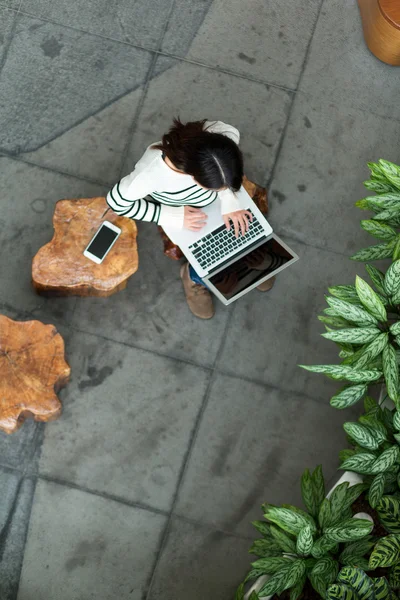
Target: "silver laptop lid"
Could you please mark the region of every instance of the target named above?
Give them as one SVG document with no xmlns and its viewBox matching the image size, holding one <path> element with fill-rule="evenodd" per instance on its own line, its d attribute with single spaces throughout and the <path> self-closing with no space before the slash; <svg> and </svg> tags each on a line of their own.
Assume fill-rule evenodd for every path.
<svg viewBox="0 0 400 600">
<path fill-rule="evenodd" d="M 299 259 L 298 255 L 285 244 L 277 235 L 273 233 L 258 244 L 248 252 L 243 253 L 215 271 L 210 275 L 204 278 L 204 281 L 211 291 L 226 305 L 230 304 L 265 281 L 269 279 L 295 262 Z"/>
</svg>

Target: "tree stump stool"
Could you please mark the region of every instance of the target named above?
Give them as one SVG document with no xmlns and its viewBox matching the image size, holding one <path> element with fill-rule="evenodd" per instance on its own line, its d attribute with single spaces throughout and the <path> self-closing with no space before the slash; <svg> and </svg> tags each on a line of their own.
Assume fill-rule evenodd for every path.
<svg viewBox="0 0 400 600">
<path fill-rule="evenodd" d="M 368 47 L 373 54 L 382 61 L 388 64 L 396 66 L 400 66 L 400 5 L 399 0 L 358 0 L 363 26 L 364 36 Z"/>
<path fill-rule="evenodd" d="M 68 199 L 57 201 L 53 218 L 54 232 L 53 239 L 39 250 L 32 262 L 32 282 L 35 289 L 39 294 L 50 296 L 90 296 L 107 297 L 125 288 L 129 277 L 136 272 L 138 267 L 137 236 L 137 227 L 133 220 L 119 216 L 109 209 L 104 197 L 82 199 Z M 109 220 L 123 231 L 101 265 L 95 263 L 83 255 L 84 250 L 104 220 Z"/>
<path fill-rule="evenodd" d="M 56 394 L 60 388 L 67 384 L 70 376 L 70 368 L 64 358 L 64 340 L 53 325 L 45 325 L 38 321 L 16 322 L 0 314 L 0 429 L 9 434 L 15 432 L 22 424 L 27 417 L 32 417 L 37 421 L 50 421 L 56 419 L 61 413 L 61 404 Z"/>
<path fill-rule="evenodd" d="M 260 186 L 252 182 L 245 176 L 243 179 L 243 186 L 263 214 L 268 214 L 268 201 L 266 188 Z M 184 255 L 178 246 L 172 242 L 163 229 L 159 226 L 159 231 L 163 241 L 164 247 L 164 254 L 170 258 L 176 260 L 182 259 Z"/>
</svg>

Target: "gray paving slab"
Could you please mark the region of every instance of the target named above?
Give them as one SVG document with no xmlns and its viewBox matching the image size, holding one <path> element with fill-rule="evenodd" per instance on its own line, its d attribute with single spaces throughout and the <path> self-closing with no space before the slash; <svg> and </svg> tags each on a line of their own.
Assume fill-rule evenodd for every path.
<svg viewBox="0 0 400 600">
<path fill-rule="evenodd" d="M 8 3 L 5 2 L 3 3 L 0 2 L 0 70 L 3 63 L 5 56 L 12 34 L 16 18 L 16 12 L 7 9 Z"/>
<path fill-rule="evenodd" d="M 0 467 L 0 482 L 1 492 L 0 515 L 0 596 L 2 600 L 15 600 L 17 593 L 29 520 L 34 490 L 34 482 L 29 479 L 23 479 L 19 473 Z"/>
<path fill-rule="evenodd" d="M 73 377 L 65 390 L 63 416 L 46 429 L 40 463 L 40 472 L 48 476 L 100 492 L 164 510 L 170 509 L 180 471 L 209 380 L 209 373 L 201 369 L 88 335 L 74 334 L 69 341 L 70 359 Z"/>
<path fill-rule="evenodd" d="M 60 600 L 89 600 L 93 598 L 131 600 L 139 600 L 143 597 L 165 523 L 164 516 L 129 507 L 88 494 L 51 483 L 39 481 L 37 485 L 18 595 L 18 600 L 31 600 L 35 598 L 56 598 Z"/>
<path fill-rule="evenodd" d="M 272 166 L 291 102 L 291 94 L 285 91 L 238 77 L 221 73 L 196 65 L 181 62 L 164 57 L 159 57 L 156 64 L 154 76 L 150 83 L 146 98 L 132 142 L 131 150 L 125 164 L 125 172 L 129 172 L 148 145 L 161 138 L 162 134 L 171 126 L 173 117 L 179 115 L 183 121 L 200 119 L 221 120 L 237 127 L 241 133 L 241 147 L 244 153 L 246 173 L 256 181 L 262 183 L 266 173 Z"/>
<path fill-rule="evenodd" d="M 151 53 L 130 46 L 77 31 L 23 15 L 19 15 L 15 31 L 1 75 L 0 100 L 0 148 L 15 154 L 34 151 L 58 137 L 112 104 L 127 93 L 142 86 L 148 71 L 151 59 Z M 90 151 L 84 147 L 81 151 L 87 150 L 80 157 L 85 166 L 80 172 L 89 173 L 95 179 L 101 167 L 106 171 L 110 160 L 110 177 L 115 175 L 121 151 L 125 148 L 129 129 L 128 116 L 132 119 L 135 113 L 135 102 L 132 102 L 131 111 L 121 102 L 119 116 L 125 127 L 123 131 L 119 128 L 109 141 L 106 137 L 97 137 L 95 127 Z M 63 154 L 67 167 L 73 168 L 76 157 L 69 164 L 65 147 Z M 102 136 L 110 131 L 111 123 L 100 128 Z M 79 143 L 77 148 L 69 147 L 70 155 L 79 152 Z M 96 157 L 98 147 L 102 158 Z M 107 172 L 102 172 L 102 178 L 107 178 Z"/>
<path fill-rule="evenodd" d="M 359 221 L 371 214 L 355 208 L 354 202 L 370 194 L 361 183 L 370 177 L 367 162 L 385 158 L 399 164 L 400 156 L 398 141 L 400 130 L 400 121 L 392 120 L 341 105 L 310 102 L 300 94 L 295 101 L 295 105 L 272 183 L 270 210 L 270 217 L 280 231 L 305 243 L 347 254 L 351 257 L 355 250 L 374 243 L 374 239 L 360 228 Z"/>
<path fill-rule="evenodd" d="M 180 492 L 176 507 L 176 514 L 197 520 L 226 531 L 257 537 L 257 533 L 250 524 L 252 520 L 262 518 L 261 503 L 266 502 L 274 504 L 286 503 L 300 505 L 300 477 L 305 468 L 312 468 L 322 462 L 327 480 L 333 476 L 338 466 L 338 450 L 347 447 L 342 425 L 346 418 L 351 421 L 361 408 L 353 407 L 344 413 L 330 407 L 328 401 L 317 402 L 303 396 L 225 376 L 218 376 L 213 386 Z"/>
<path fill-rule="evenodd" d="M 324 364 L 337 363 L 337 346 L 319 335 L 325 331 L 317 317 L 327 305 L 324 299 L 328 286 L 354 283 L 356 274 L 366 277 L 364 267 L 342 256 L 300 244 L 282 237 L 299 254 L 299 261 L 278 275 L 275 286 L 269 293 L 262 293 L 257 290 L 251 292 L 237 302 L 230 324 L 226 342 L 219 361 L 219 368 L 230 373 L 266 383 L 294 394 L 300 393 L 325 403 L 338 388 L 337 383 L 321 375 L 316 375 L 298 368 L 297 364 Z"/>
<path fill-rule="evenodd" d="M 301 71 L 306 51 L 314 26 L 321 0 L 312 0 L 306 3 L 300 4 L 292 0 L 285 0 L 281 2 L 267 3 L 262 0 L 251 0 L 245 3 L 240 0 L 217 0 L 213 2 L 191 3 L 184 0 L 177 0 L 163 43 L 163 49 L 174 54 L 247 75 L 265 81 L 295 88 Z M 241 101 L 240 106 L 247 104 Z"/>
<path fill-rule="evenodd" d="M 4 10 L 3 9 L 3 8 L 15 10 L 18 9 L 18 8 L 20 4 L 20 0 L 1 0 L 0 3 L 0 11 Z M 4 19 L 4 14 L 2 16 Z"/>
<path fill-rule="evenodd" d="M 47 18 L 69 26 L 116 39 L 122 41 L 157 49 L 171 8 L 172 0 L 138 0 L 133 3 L 128 0 L 122 0 L 116 3 L 105 0 L 93 0 L 89 3 L 76 0 L 66 3 L 61 0 L 23 0 L 21 9 L 41 17 Z"/>
<path fill-rule="evenodd" d="M 374 114 L 399 120 L 400 116 L 399 108 L 396 98 L 400 83 L 400 69 L 387 65 L 370 53 L 365 43 L 357 1 L 349 0 L 343 3 L 339 0 L 330 0 L 324 2 L 313 39 L 307 64 L 300 86 L 302 92 L 318 108 L 321 103 L 331 103 L 337 106 L 356 108 Z M 368 115 L 365 115 L 367 122 L 365 128 L 366 133 L 369 125 Z M 334 121 L 338 118 L 331 117 L 329 121 Z"/>
<path fill-rule="evenodd" d="M 6 200 L 3 204 L 0 220 L 0 235 L 2 242 L 2 251 L 0 255 L 0 270 L 1 276 L 0 299 L 1 307 L 18 309 L 29 312 L 31 316 L 47 323 L 52 322 L 57 326 L 62 322 L 67 322 L 75 305 L 75 298 L 67 298 L 47 299 L 37 295 L 33 290 L 31 283 L 31 260 L 41 247 L 52 239 L 53 233 L 52 219 L 56 200 L 63 198 L 87 197 L 103 195 L 104 189 L 100 186 L 23 163 L 7 157 L 0 157 L 0 187 L 4 192 Z"/>
<path fill-rule="evenodd" d="M 153 584 L 147 600 L 173 600 L 184 598 L 192 600 L 216 599 L 221 600 L 231 600 L 239 583 L 249 569 L 250 557 L 248 553 L 249 541 L 226 535 L 220 532 L 204 526 L 191 524 L 175 519 L 173 519 L 166 546 L 155 574 Z"/>
<path fill-rule="evenodd" d="M 217 318 L 209 321 L 202 321 L 194 317 L 188 309 L 179 273 L 180 263 L 164 256 L 162 243 L 156 225 L 149 223 L 138 223 L 138 237 L 139 269 L 130 279 L 125 290 L 106 299 L 88 298 L 80 300 L 77 304 L 72 322 L 74 326 L 84 331 L 101 334 L 111 339 L 186 360 L 205 366 L 211 366 L 217 355 L 230 311 L 220 303 L 216 303 Z"/>
<path fill-rule="evenodd" d="M 33 473 L 37 471 L 37 466 L 40 453 L 40 448 L 44 432 L 43 425 L 28 418 L 18 431 L 12 434 L 7 434 L 0 430 L 0 464 L 9 466 L 24 472 Z"/>
</svg>

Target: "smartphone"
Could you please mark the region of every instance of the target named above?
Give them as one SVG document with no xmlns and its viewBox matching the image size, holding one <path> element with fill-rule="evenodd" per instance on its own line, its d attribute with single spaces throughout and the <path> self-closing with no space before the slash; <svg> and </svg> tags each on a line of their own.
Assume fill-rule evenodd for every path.
<svg viewBox="0 0 400 600">
<path fill-rule="evenodd" d="M 108 221 L 104 221 L 86 248 L 83 252 L 84 256 L 96 263 L 100 265 L 118 238 L 121 233 L 121 229 L 117 227 L 112 223 Z"/>
</svg>

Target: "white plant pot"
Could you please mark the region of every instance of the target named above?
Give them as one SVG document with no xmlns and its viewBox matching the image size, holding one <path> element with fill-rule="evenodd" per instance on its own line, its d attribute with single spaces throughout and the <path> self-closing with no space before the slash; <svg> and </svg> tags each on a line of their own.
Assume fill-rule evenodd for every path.
<svg viewBox="0 0 400 600">
<path fill-rule="evenodd" d="M 349 482 L 350 487 L 357 484 L 362 483 L 362 477 L 358 474 L 346 470 L 336 483 L 328 493 L 325 497 L 329 498 L 335 488 L 342 483 Z M 245 596 L 245 600 L 247 600 L 253 591 L 258 592 L 264 585 L 269 578 L 268 574 L 263 576 L 259 577 L 249 590 Z M 373 522 L 372 517 L 366 513 L 357 513 L 354 518 L 364 518 Z M 264 596 L 259 598 L 262 600 L 269 600 L 274 596 Z"/>
</svg>

